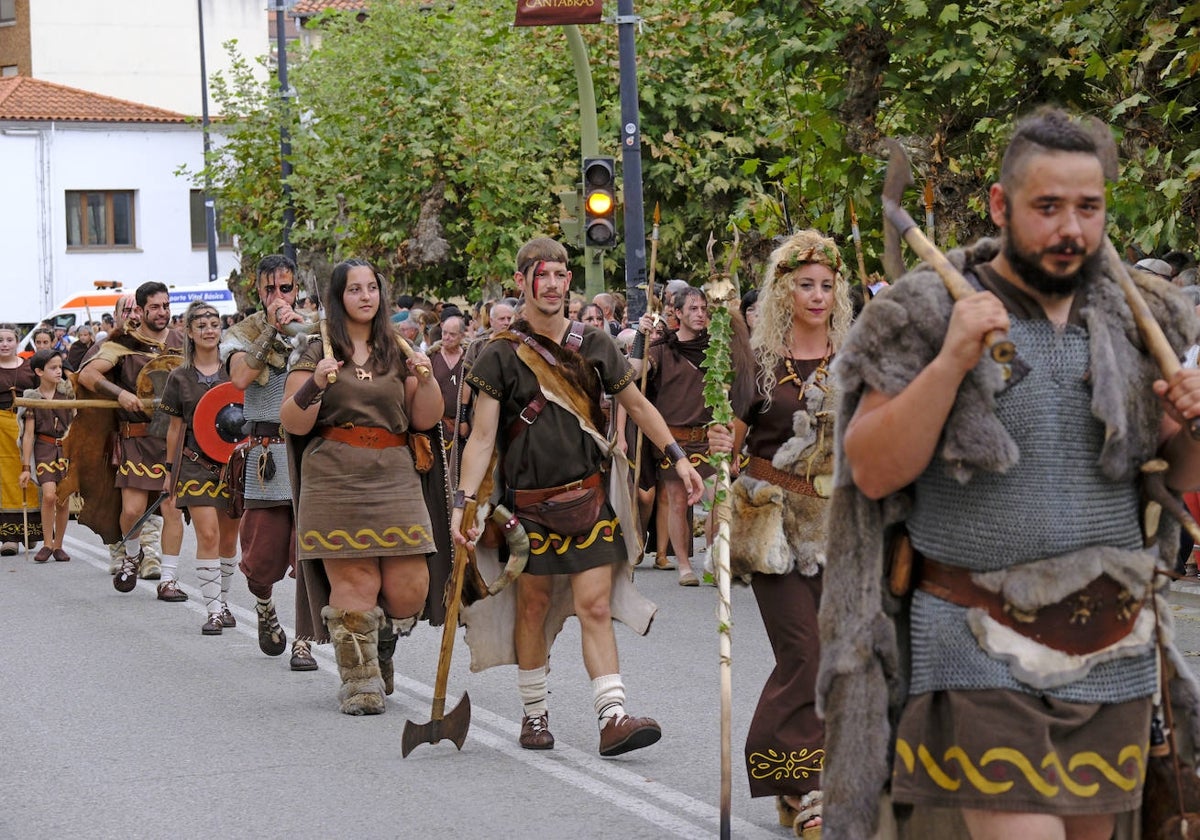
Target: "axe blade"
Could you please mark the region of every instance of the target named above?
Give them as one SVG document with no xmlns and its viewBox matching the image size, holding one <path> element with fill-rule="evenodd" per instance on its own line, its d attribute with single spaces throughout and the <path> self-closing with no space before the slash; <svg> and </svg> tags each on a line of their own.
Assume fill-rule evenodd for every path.
<svg viewBox="0 0 1200 840">
<path fill-rule="evenodd" d="M 470 726 L 471 706 L 468 693 L 464 692 L 461 700 L 451 711 L 440 718 L 432 719 L 427 723 L 419 724 L 410 720 L 406 721 L 402 736 L 402 757 L 406 758 L 417 746 L 427 743 L 434 744 L 441 740 L 449 740 L 461 751 Z"/>
<path fill-rule="evenodd" d="M 902 204 L 904 191 L 914 183 L 910 163 L 906 152 L 901 144 L 893 138 L 885 138 L 881 143 L 888 152 L 888 163 L 882 195 L 885 221 L 884 227 L 885 243 L 883 258 L 885 273 L 890 281 L 895 281 L 908 271 L 902 255 L 901 239 L 903 232 L 892 217 L 896 208 L 903 214 Z M 908 222 L 915 225 L 909 216 Z"/>
</svg>

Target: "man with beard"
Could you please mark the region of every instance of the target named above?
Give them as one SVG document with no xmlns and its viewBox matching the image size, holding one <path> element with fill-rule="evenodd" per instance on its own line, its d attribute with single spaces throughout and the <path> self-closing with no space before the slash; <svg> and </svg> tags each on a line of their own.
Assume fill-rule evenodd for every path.
<svg viewBox="0 0 1200 840">
<path fill-rule="evenodd" d="M 707 455 L 708 448 L 706 426 L 712 421 L 712 412 L 704 401 L 704 374 L 701 366 L 709 339 L 707 329 L 709 321 L 707 299 L 700 289 L 686 286 L 672 296 L 671 307 L 677 313 L 678 329 L 667 333 L 650 345 L 647 355 L 649 367 L 646 392 L 647 398 L 659 411 L 694 467 L 705 478 L 713 474 Z M 668 536 L 676 556 L 680 586 L 697 586 L 699 581 L 690 562 L 692 533 L 686 489 L 661 451 L 650 448 L 657 470 L 657 500 L 660 512 L 658 523 L 656 568 L 671 569 L 667 557 Z M 649 334 L 653 325 L 652 315 L 643 316 L 638 328 Z"/>
<path fill-rule="evenodd" d="M 838 458 L 829 517 L 828 565 L 821 606 L 821 699 L 826 719 L 825 840 L 873 836 L 877 796 L 888 781 L 886 720 L 896 721 L 890 793 L 897 804 L 958 809 L 972 838 L 1024 837 L 1108 840 L 1119 815 L 1140 806 L 1158 674 L 1152 582 L 1158 551 L 1147 550 L 1139 510 L 1139 466 L 1157 456 L 1168 460 L 1167 486 L 1184 490 L 1200 483 L 1200 447 L 1180 425 L 1200 414 L 1200 371 L 1184 369 L 1165 382 L 1139 336 L 1129 307 L 1105 261 L 1104 126 L 1076 122 L 1060 110 L 1045 108 L 1018 124 L 989 195 L 989 212 L 1001 235 L 947 255 L 982 291 L 954 303 L 928 266 L 911 272 L 867 306 L 834 362 L 840 388 Z M 905 610 L 880 598 L 885 528 L 902 521 L 918 560 Z M 1141 275 L 1137 282 L 1173 347 L 1181 351 L 1195 340 L 1197 325 L 1190 305 L 1170 284 Z M 1019 354 L 1009 366 L 984 353 L 991 330 L 1007 330 Z M 892 684 L 898 654 L 908 685 Z M 908 631 L 894 634 L 886 615 L 898 615 Z M 888 687 L 904 707 L 887 710 Z M 896 637 L 911 645 L 908 657 L 895 650 Z"/>
<path fill-rule="evenodd" d="M 295 565 L 296 543 L 291 484 L 286 447 L 280 434 L 279 418 L 291 347 L 281 330 L 305 320 L 293 307 L 299 292 L 294 261 L 284 255 L 267 255 L 257 265 L 256 289 L 263 308 L 231 327 L 223 334 L 219 352 L 234 385 L 244 390 L 244 415 L 249 427 L 250 440 L 243 467 L 244 509 L 239 534 L 242 559 L 240 564 L 250 592 L 256 597 L 257 631 L 260 650 L 268 656 L 280 656 L 288 644 L 273 601 L 273 588 Z M 296 622 L 298 638 L 293 640 L 289 667 L 295 671 L 317 670 L 310 646 L 317 632 L 297 575 Z"/>
<path fill-rule="evenodd" d="M 116 486 L 121 490 L 120 528 L 126 535 L 149 505 L 151 497 L 160 493 L 170 468 L 169 456 L 166 451 L 165 428 L 157 428 L 137 395 L 138 378 L 144 367 L 153 360 L 166 356 L 181 356 L 183 336 L 169 327 L 171 318 L 169 292 L 164 284 L 152 281 L 140 285 L 135 292 L 135 302 L 141 321 L 134 329 L 121 331 L 104 341 L 90 360 L 86 360 L 78 376 L 79 383 L 90 390 L 117 401 L 118 447 Z M 187 596 L 177 585 L 177 568 L 183 533 L 182 518 L 169 494 L 158 509 L 163 518 L 159 577 L 157 599 L 170 602 L 187 601 Z M 144 578 L 153 580 L 154 571 L 140 567 L 145 559 L 138 533 L 127 537 L 122 562 L 113 579 L 113 585 L 120 592 L 133 591 L 140 568 Z"/>
</svg>

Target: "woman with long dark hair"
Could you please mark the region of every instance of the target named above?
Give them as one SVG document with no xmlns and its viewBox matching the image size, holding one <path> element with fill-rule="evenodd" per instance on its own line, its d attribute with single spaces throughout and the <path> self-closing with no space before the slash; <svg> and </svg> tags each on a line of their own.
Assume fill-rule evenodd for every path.
<svg viewBox="0 0 1200 840">
<path fill-rule="evenodd" d="M 330 631 L 342 680 L 339 698 L 343 714 L 382 714 L 386 684 L 389 680 L 391 651 L 381 672 L 380 632 L 394 640 L 394 622 L 414 619 L 424 607 L 429 583 L 426 555 L 436 551 L 432 527 L 408 441 L 409 429 L 429 429 L 440 421 L 444 405 L 436 380 L 416 376 L 416 368 L 431 361 L 419 351 L 405 361 L 390 323 L 387 284 L 366 261 L 350 260 L 335 265 L 325 300 L 331 355 L 326 359 L 321 341 L 312 341 L 288 374 L 280 423 L 292 436 L 310 436 L 301 453 L 296 528 L 299 565 L 322 562 L 331 593 L 321 615 Z"/>
</svg>

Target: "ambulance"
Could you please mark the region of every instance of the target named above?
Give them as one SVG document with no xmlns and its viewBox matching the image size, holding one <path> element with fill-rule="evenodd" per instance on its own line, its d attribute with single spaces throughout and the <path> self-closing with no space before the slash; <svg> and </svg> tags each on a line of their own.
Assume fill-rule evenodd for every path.
<svg viewBox="0 0 1200 840">
<path fill-rule="evenodd" d="M 75 325 L 90 321 L 100 321 L 104 313 L 112 314 L 121 295 L 134 292 L 136 287 L 124 288 L 120 281 L 99 280 L 94 282 L 95 290 L 76 293 L 67 297 L 50 313 L 42 319 L 54 327 L 62 326 L 69 331 Z M 221 282 L 205 284 L 181 286 L 168 285 L 172 315 L 181 315 L 192 300 L 199 299 L 212 304 L 221 316 L 237 314 L 237 305 L 232 291 Z M 34 349 L 31 330 L 19 344 L 19 353 L 24 356 L 31 355 Z"/>
</svg>

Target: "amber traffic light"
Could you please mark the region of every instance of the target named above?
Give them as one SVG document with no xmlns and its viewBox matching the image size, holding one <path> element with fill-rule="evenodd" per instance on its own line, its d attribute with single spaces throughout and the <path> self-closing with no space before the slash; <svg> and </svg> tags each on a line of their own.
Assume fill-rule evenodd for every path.
<svg viewBox="0 0 1200 840">
<path fill-rule="evenodd" d="M 590 247 L 605 248 L 614 246 L 617 240 L 615 222 L 615 198 L 616 194 L 615 173 L 615 162 L 613 157 L 584 158 L 583 165 L 584 205 L 585 216 L 584 233 L 585 244 Z"/>
</svg>

